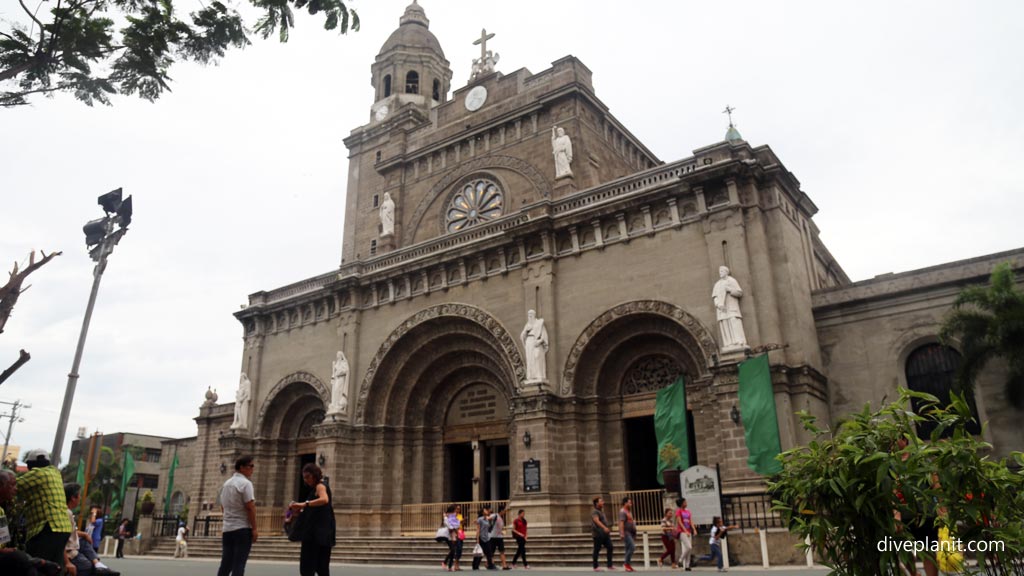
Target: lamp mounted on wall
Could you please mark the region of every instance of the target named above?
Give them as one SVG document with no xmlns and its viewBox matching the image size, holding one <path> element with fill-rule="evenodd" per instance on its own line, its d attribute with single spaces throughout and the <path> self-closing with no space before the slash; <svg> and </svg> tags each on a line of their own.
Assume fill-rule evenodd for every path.
<svg viewBox="0 0 1024 576">
<path fill-rule="evenodd" d="M 321 453 L 318 458 L 318 463 L 320 467 L 324 466 L 326 462 L 326 459 L 323 453 Z"/>
<path fill-rule="evenodd" d="M 523 442 L 525 446 L 525 447 L 529 448 L 530 447 L 532 442 L 532 438 L 529 430 L 526 430 L 523 436 Z"/>
<path fill-rule="evenodd" d="M 734 424 L 740 424 L 740 413 L 735 403 L 730 410 L 730 418 Z"/>
<path fill-rule="evenodd" d="M 221 474 L 225 474 L 227 470 L 227 465 L 222 462 L 219 467 Z"/>
</svg>

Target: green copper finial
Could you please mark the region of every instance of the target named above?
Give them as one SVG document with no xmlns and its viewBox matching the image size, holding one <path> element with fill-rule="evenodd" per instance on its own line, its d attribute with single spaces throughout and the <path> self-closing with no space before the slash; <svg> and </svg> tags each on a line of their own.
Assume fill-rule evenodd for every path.
<svg viewBox="0 0 1024 576">
<path fill-rule="evenodd" d="M 725 138 L 726 141 L 731 142 L 735 142 L 742 141 L 742 137 L 739 132 L 735 127 L 732 120 L 732 112 L 736 110 L 728 105 L 723 112 L 727 114 L 729 118 L 729 126 Z"/>
</svg>

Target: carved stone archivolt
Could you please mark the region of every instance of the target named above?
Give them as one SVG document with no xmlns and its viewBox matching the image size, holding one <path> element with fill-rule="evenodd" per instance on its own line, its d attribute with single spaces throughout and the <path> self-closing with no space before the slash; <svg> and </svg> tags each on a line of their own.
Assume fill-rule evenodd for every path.
<svg viewBox="0 0 1024 576">
<path fill-rule="evenodd" d="M 313 388 L 322 401 L 325 407 L 330 403 L 330 389 L 320 380 L 315 376 L 307 372 L 299 371 L 288 375 L 280 380 L 271 390 L 261 405 L 256 424 L 253 430 L 263 430 L 265 423 L 265 416 L 278 395 L 287 387 L 294 383 L 303 383 L 307 384 Z"/>
<path fill-rule="evenodd" d="M 440 179 L 423 198 L 417 206 L 404 232 L 403 245 L 407 246 L 412 244 L 421 221 L 427 211 L 440 195 L 450 191 L 451 186 L 474 173 L 496 168 L 503 168 L 518 173 L 529 181 L 542 197 L 547 198 L 551 196 L 550 184 L 534 166 L 520 159 L 511 156 L 489 155 L 461 164 Z M 510 201 L 506 194 L 506 202 Z"/>
<path fill-rule="evenodd" d="M 679 307 L 662 301 L 644 300 L 621 304 L 603 313 L 588 325 L 577 339 L 569 353 L 563 373 L 560 391 L 561 395 L 568 395 L 572 392 L 579 360 L 593 338 L 606 326 L 623 317 L 639 314 L 651 314 L 670 319 L 680 325 L 691 335 L 699 348 L 698 351 L 708 367 L 712 364 L 712 357 L 718 353 L 717 344 L 712 335 L 695 317 Z"/>
<path fill-rule="evenodd" d="M 684 373 L 684 369 L 672 357 L 661 355 L 654 355 L 641 358 L 630 367 L 622 383 L 622 395 L 629 395 L 656 392 L 671 384 Z"/>
<path fill-rule="evenodd" d="M 371 361 L 360 383 L 354 412 L 356 425 L 365 423 L 367 402 L 371 386 L 383 360 L 404 335 L 423 323 L 437 319 L 448 317 L 462 318 L 474 322 L 488 331 L 494 338 L 504 353 L 506 362 L 510 364 L 510 371 L 514 376 L 516 382 L 520 382 L 525 378 L 526 372 L 522 356 L 513 338 L 498 320 L 483 310 L 472 305 L 456 303 L 447 303 L 430 307 L 415 314 L 406 320 L 388 336 Z"/>
</svg>

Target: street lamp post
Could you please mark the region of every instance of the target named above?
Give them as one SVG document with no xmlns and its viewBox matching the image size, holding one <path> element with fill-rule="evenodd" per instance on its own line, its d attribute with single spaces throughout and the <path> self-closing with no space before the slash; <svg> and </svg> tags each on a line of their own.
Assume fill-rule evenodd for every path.
<svg viewBox="0 0 1024 576">
<path fill-rule="evenodd" d="M 98 204 L 102 206 L 106 215 L 102 218 L 90 221 L 83 228 L 86 238 L 86 244 L 90 249 L 90 256 L 96 263 L 93 273 L 94 279 L 71 370 L 69 375 L 51 457 L 52 465 L 59 466 L 62 447 L 78 378 L 78 373 L 88 330 L 102 275 L 106 266 L 107 258 L 112 252 L 114 247 L 126 232 L 132 216 L 132 199 L 130 195 L 122 201 L 122 189 L 119 188 L 98 197 Z"/>
</svg>

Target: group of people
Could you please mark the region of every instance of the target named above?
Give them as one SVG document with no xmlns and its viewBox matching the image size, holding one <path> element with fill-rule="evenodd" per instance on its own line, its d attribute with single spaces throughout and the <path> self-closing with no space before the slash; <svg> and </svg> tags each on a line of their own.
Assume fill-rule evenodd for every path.
<svg viewBox="0 0 1024 576">
<path fill-rule="evenodd" d="M 667 558 L 671 563 L 671 567 L 691 571 L 694 560 L 691 554 L 693 547 L 693 539 L 697 534 L 697 526 L 684 498 L 678 498 L 676 502 L 676 509 L 667 508 L 661 524 L 661 535 L 664 552 L 658 560 L 658 565 L 662 568 Z M 613 545 L 611 539 L 612 526 L 608 521 L 604 511 L 604 498 L 595 497 L 591 517 L 593 544 L 593 570 L 600 571 L 599 560 L 601 550 L 605 549 L 607 569 L 613 570 Z M 628 496 L 622 499 L 618 519 L 618 533 L 626 548 L 623 567 L 626 572 L 635 571 L 631 564 L 636 547 L 635 543 L 637 530 L 632 508 L 634 504 Z M 697 560 L 715 562 L 719 571 L 725 571 L 721 546 L 722 539 L 726 537 L 728 530 L 737 526 L 725 526 L 721 517 L 715 516 L 710 536 L 710 553 L 702 556 Z"/>
<path fill-rule="evenodd" d="M 313 463 L 307 463 L 302 470 L 304 499 L 289 503 L 287 519 L 291 529 L 301 543 L 299 569 L 301 576 L 329 576 L 330 553 L 336 542 L 336 527 L 333 506 L 333 496 L 320 467 Z M 220 497 L 223 512 L 222 553 L 218 576 L 243 576 L 252 545 L 258 540 L 259 534 L 256 519 L 256 509 L 253 483 L 251 479 L 255 466 L 253 456 L 244 455 L 235 461 L 233 474 L 222 486 Z"/>
<path fill-rule="evenodd" d="M 59 470 L 51 464 L 49 454 L 42 450 L 32 450 L 26 456 L 27 472 L 17 478 L 10 470 L 0 470 L 0 574 L 14 576 L 31 576 L 37 574 L 67 574 L 71 576 L 118 576 L 118 572 L 112 570 L 101 561 L 98 555 L 98 548 L 102 535 L 103 519 L 97 507 L 93 507 L 84 530 L 80 530 L 74 511 L 81 504 L 83 487 L 76 483 L 64 483 Z M 13 547 L 10 521 L 7 517 L 3 506 L 10 506 L 16 495 L 20 495 L 21 512 L 24 516 L 24 552 Z"/>
<path fill-rule="evenodd" d="M 528 525 L 525 515 L 525 510 L 519 510 L 513 522 L 512 533 L 518 547 L 509 566 L 505 552 L 505 518 L 506 504 L 500 504 L 495 512 L 489 504 L 485 504 L 478 512 L 477 518 L 474 523 L 476 532 L 472 566 L 472 570 L 478 570 L 486 558 L 486 570 L 498 570 L 495 560 L 495 553 L 500 560 L 502 570 L 510 570 L 515 567 L 521 557 L 524 569 L 530 569 L 526 554 L 526 546 Z M 462 556 L 466 535 L 466 525 L 460 504 L 450 504 L 447 508 L 436 536 L 437 541 L 447 544 L 448 552 L 441 565 L 448 571 L 461 571 L 459 564 Z"/>
</svg>

